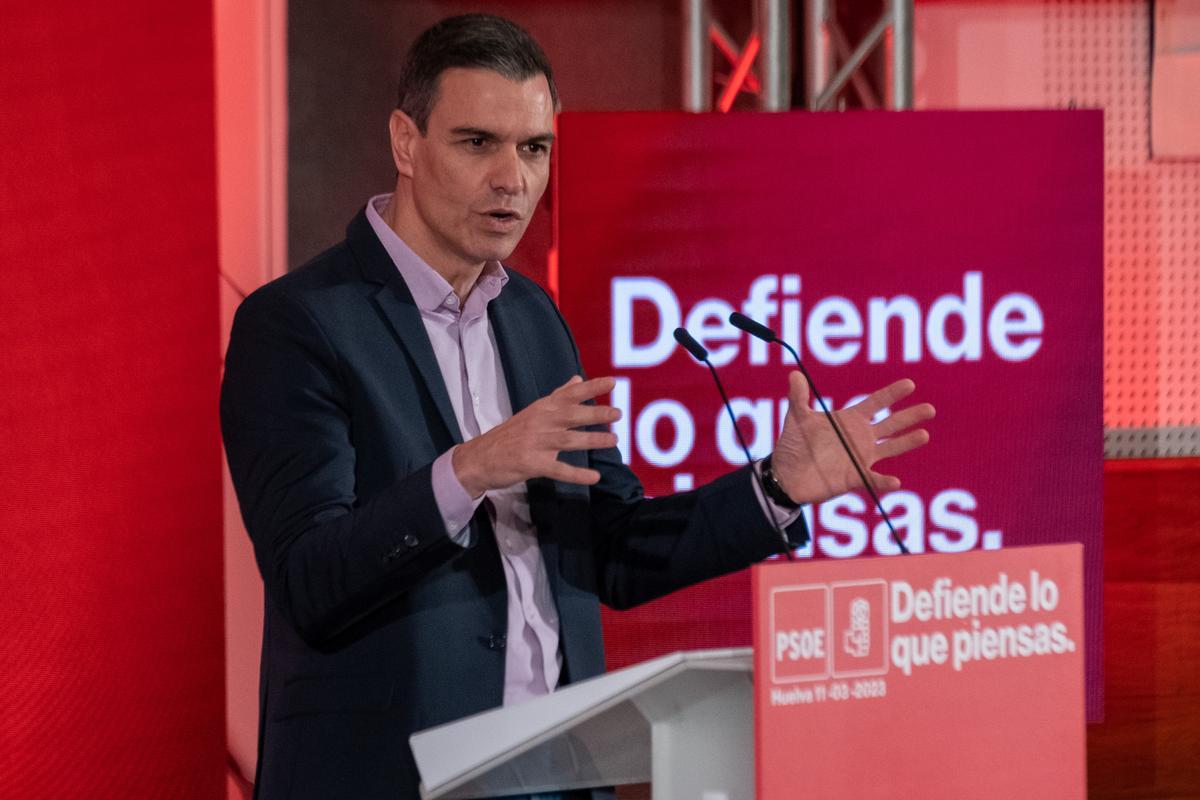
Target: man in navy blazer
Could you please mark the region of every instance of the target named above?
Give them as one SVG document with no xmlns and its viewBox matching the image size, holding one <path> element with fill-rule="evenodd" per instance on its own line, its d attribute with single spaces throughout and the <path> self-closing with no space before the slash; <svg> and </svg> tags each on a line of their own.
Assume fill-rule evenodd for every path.
<svg viewBox="0 0 1200 800">
<path fill-rule="evenodd" d="M 499 265 L 520 239 L 547 183 L 557 97 L 546 57 L 524 30 L 495 16 L 471 15 L 446 20 L 422 34 L 409 53 L 390 133 L 398 180 L 393 194 L 377 197 L 349 224 L 345 241 L 247 298 L 237 313 L 226 361 L 220 414 L 230 469 L 266 588 L 257 796 L 263 798 L 416 798 L 419 780 L 407 742 L 412 732 L 597 675 L 604 670 L 599 603 L 625 608 L 760 560 L 782 547 L 767 514 L 780 514 L 795 546 L 808 537 L 796 507 L 850 489 L 854 473 L 823 421 L 808 411 L 805 382 L 794 373 L 788 390 L 792 406 L 763 485 L 759 466 L 744 468 L 693 491 L 646 501 L 607 427 L 619 412 L 594 401 L 612 390 L 611 378 L 585 379 L 570 331 L 552 301 L 535 283 Z M 912 392 L 911 382 L 899 382 L 838 414 L 867 465 L 925 443 L 926 433 L 911 426 L 933 415 L 928 405 L 911 406 L 873 425 L 874 414 Z M 899 485 L 895 478 L 871 473 L 882 491 Z"/>
</svg>

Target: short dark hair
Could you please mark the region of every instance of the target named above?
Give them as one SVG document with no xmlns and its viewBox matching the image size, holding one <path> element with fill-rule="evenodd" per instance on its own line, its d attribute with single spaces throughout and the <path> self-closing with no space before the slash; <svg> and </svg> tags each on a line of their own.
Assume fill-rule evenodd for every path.
<svg viewBox="0 0 1200 800">
<path fill-rule="evenodd" d="M 511 80 L 523 81 L 540 73 L 546 77 L 554 108 L 559 108 L 557 91 L 548 59 L 540 47 L 528 32 L 511 21 L 495 15 L 475 13 L 451 17 L 437 23 L 423 32 L 409 49 L 400 77 L 397 107 L 412 119 L 422 134 L 426 134 L 428 122 L 437 94 L 441 73 L 450 68 L 480 68 L 494 71 Z"/>
</svg>

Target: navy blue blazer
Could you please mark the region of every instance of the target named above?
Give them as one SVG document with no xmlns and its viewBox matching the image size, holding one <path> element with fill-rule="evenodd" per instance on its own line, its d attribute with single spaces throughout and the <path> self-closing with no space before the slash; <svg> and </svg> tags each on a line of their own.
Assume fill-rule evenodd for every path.
<svg viewBox="0 0 1200 800">
<path fill-rule="evenodd" d="M 266 589 L 257 786 L 258 798 L 418 798 L 418 777 L 408 744 L 412 732 L 497 706 L 503 701 L 507 594 L 500 556 L 482 507 L 473 520 L 473 546 L 463 549 L 448 537 L 432 492 L 430 474 L 434 459 L 462 439 L 430 342 L 410 292 L 361 211 L 348 227 L 346 240 L 245 299 L 234 320 L 221 396 L 221 420 L 229 467 Z M 777 539 L 758 504 L 745 468 L 694 491 L 648 500 L 615 449 L 561 454 L 562 460 L 598 469 L 603 479 L 591 488 L 541 479 L 527 482 L 531 511 L 560 619 L 565 681 L 597 676 L 604 668 L 599 605 L 627 608 L 699 581 L 745 567 L 777 551 Z M 573 339 L 555 304 L 535 283 L 510 270 L 511 280 L 488 308 L 515 412 L 583 371 Z M 789 532 L 798 545 L 808 537 L 801 521 Z"/>
</svg>

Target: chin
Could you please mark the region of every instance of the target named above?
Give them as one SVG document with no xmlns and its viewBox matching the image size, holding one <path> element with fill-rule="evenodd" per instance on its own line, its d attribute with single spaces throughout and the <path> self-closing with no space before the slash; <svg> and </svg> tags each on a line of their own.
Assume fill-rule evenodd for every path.
<svg viewBox="0 0 1200 800">
<path fill-rule="evenodd" d="M 476 251 L 475 259 L 481 261 L 504 261 L 511 256 L 519 243 L 521 236 L 516 236 L 511 241 L 507 239 L 483 243 Z"/>
<path fill-rule="evenodd" d="M 514 247 L 500 248 L 480 249 L 473 253 L 470 259 L 471 262 L 479 263 L 491 261 L 505 262 L 516 248 Z"/>
</svg>

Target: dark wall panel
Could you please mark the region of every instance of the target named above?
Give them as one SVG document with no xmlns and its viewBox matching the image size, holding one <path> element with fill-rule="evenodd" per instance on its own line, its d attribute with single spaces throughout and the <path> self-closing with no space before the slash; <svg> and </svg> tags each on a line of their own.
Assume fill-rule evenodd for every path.
<svg viewBox="0 0 1200 800">
<path fill-rule="evenodd" d="M 505 16 L 524 26 L 539 40 L 552 62 L 565 110 L 647 110 L 679 107 L 680 21 L 678 2 L 639 2 L 635 0 L 561 0 L 549 3 L 524 0 L 483 3 L 418 0 L 391 3 L 368 0 L 305 1 L 288 4 L 289 153 L 288 160 L 288 263 L 294 267 L 342 238 L 346 223 L 371 194 L 391 190 L 395 180 L 387 140 L 387 121 L 396 99 L 396 82 L 403 53 L 422 30 L 447 15 L 483 10 Z M 511 263 L 539 281 L 545 281 L 545 255 L 550 243 L 549 192 Z"/>
</svg>

